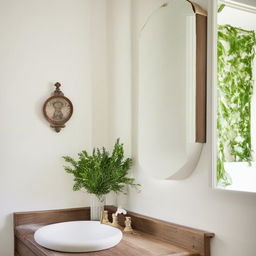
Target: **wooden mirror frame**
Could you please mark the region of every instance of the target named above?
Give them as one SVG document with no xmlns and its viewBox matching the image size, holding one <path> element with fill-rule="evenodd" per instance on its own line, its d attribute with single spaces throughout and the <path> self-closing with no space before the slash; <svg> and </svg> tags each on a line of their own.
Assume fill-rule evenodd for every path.
<svg viewBox="0 0 256 256">
<path fill-rule="evenodd" d="M 199 143 L 206 143 L 206 113 L 207 109 L 206 105 L 207 101 L 206 102 L 207 94 L 207 36 L 207 12 L 204 10 L 197 4 L 189 0 L 186 0 L 191 4 L 196 16 L 196 134 L 195 141 Z"/>
</svg>

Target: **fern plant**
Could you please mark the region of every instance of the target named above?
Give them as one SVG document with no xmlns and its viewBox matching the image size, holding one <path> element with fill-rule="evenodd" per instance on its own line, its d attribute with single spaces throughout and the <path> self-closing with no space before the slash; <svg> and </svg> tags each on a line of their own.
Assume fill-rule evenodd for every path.
<svg viewBox="0 0 256 256">
<path fill-rule="evenodd" d="M 137 187 L 141 185 L 135 183 L 135 179 L 128 177 L 128 172 L 131 167 L 132 163 L 132 158 L 124 158 L 124 152 L 123 145 L 118 138 L 111 155 L 103 146 L 100 150 L 99 148 L 93 150 L 92 155 L 88 154 L 85 150 L 79 153 L 78 154 L 78 160 L 73 159 L 69 156 L 63 156 L 64 160 L 71 166 L 64 166 L 65 171 L 70 174 L 74 176 L 74 182 L 73 190 L 76 191 L 84 189 L 90 194 L 94 194 L 99 197 L 103 195 L 107 194 L 112 191 L 117 193 L 118 192 L 125 193 L 125 188 L 127 184 L 133 187 Z"/>
</svg>

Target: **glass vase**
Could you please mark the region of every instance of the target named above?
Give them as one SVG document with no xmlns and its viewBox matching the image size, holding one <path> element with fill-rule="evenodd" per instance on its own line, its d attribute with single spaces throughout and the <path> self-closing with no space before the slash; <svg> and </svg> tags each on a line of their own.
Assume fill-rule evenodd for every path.
<svg viewBox="0 0 256 256">
<path fill-rule="evenodd" d="M 91 194 L 90 209 L 90 219 L 94 221 L 99 221 L 101 220 L 101 216 L 103 212 L 105 204 L 106 204 L 106 195 L 99 195 Z"/>
</svg>

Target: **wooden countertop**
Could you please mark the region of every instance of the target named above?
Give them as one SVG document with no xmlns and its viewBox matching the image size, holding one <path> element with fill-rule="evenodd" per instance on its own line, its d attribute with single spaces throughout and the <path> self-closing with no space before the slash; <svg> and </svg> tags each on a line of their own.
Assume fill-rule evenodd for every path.
<svg viewBox="0 0 256 256">
<path fill-rule="evenodd" d="M 115 247 L 102 251 L 86 253 L 64 253 L 52 251 L 44 248 L 37 244 L 34 239 L 34 232 L 41 227 L 49 224 L 70 221 L 89 220 L 90 216 L 90 210 L 89 207 L 81 208 L 55 210 L 14 213 L 15 250 L 15 256 L 102 256 L 210 256 L 210 241 L 214 234 L 200 230 L 156 219 L 131 212 L 126 215 L 132 217 L 132 225 L 135 230 L 136 234 L 129 234 L 125 233 L 121 242 Z M 107 206 L 106 209 L 109 213 L 109 218 L 111 221 L 111 214 L 117 210 L 112 206 Z M 119 220 L 122 226 L 124 223 L 124 216 L 120 215 Z"/>
<path fill-rule="evenodd" d="M 166 256 L 170 255 L 175 256 L 199 256 L 199 254 L 193 252 L 185 249 L 160 240 L 151 235 L 143 233 L 138 231 L 134 234 L 129 234 L 125 233 L 121 242 L 116 246 L 112 248 L 105 250 L 97 252 L 83 253 L 64 253 L 52 251 L 44 248 L 37 244 L 34 239 L 34 232 L 39 228 L 43 226 L 38 224 L 28 224 L 26 225 L 17 226 L 15 232 L 18 240 L 16 244 L 18 251 L 25 251 L 25 247 L 29 248 L 35 255 L 46 256 L 99 256 Z"/>
</svg>

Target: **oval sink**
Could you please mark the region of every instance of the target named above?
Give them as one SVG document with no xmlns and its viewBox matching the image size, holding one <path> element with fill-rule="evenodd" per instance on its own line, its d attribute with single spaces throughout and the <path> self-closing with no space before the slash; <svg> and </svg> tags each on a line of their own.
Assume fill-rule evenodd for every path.
<svg viewBox="0 0 256 256">
<path fill-rule="evenodd" d="M 84 252 L 97 251 L 107 249 L 112 247 L 116 245 L 121 241 L 122 237 L 122 233 L 119 229 L 112 227 L 108 225 L 101 224 L 97 221 L 74 221 L 70 222 L 66 222 L 48 225 L 43 227 L 39 229 L 35 232 L 34 237 L 35 241 L 40 245 L 48 249 L 64 252 Z"/>
</svg>

